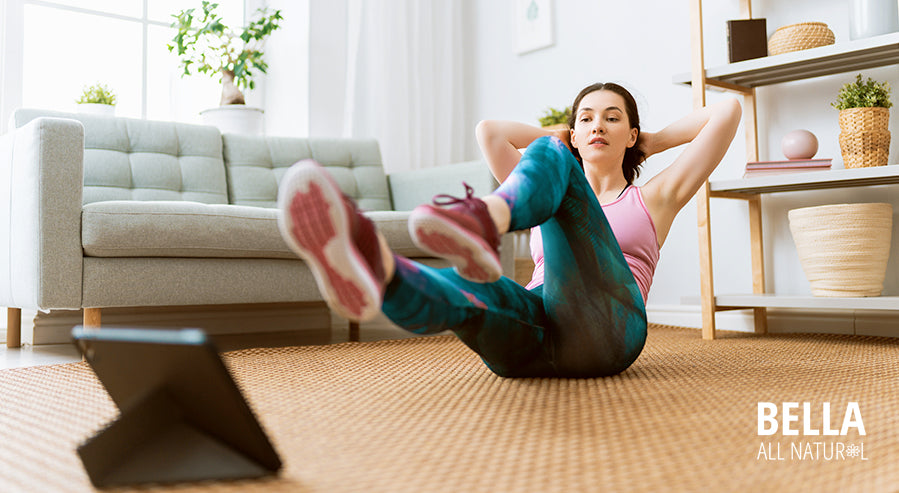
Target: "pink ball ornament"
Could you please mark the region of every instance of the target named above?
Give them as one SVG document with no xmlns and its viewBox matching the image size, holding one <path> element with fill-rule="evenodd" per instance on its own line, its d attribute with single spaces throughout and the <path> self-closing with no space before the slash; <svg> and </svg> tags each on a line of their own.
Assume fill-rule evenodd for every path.
<svg viewBox="0 0 899 493">
<path fill-rule="evenodd" d="M 782 151 L 785 157 L 792 160 L 805 159 L 812 159 L 818 150 L 818 141 L 814 134 L 806 130 L 792 130 L 784 136 L 782 140 Z"/>
</svg>

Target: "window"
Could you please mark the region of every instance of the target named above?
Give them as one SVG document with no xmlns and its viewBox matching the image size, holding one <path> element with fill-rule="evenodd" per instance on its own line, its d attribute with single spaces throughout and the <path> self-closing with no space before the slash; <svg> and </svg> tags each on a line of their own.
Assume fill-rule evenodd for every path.
<svg viewBox="0 0 899 493">
<path fill-rule="evenodd" d="M 117 94 L 116 116 L 192 122 L 199 122 L 198 111 L 219 105 L 220 87 L 216 78 L 200 75 L 181 78 L 178 57 L 165 47 L 175 32 L 170 27 L 171 15 L 185 8 L 199 8 L 200 0 L 5 0 L 9 2 L 21 2 L 21 100 L 19 106 L 74 112 L 83 87 L 97 83 L 105 84 Z M 245 0 L 217 0 L 226 25 L 235 27 L 244 25 Z"/>
</svg>

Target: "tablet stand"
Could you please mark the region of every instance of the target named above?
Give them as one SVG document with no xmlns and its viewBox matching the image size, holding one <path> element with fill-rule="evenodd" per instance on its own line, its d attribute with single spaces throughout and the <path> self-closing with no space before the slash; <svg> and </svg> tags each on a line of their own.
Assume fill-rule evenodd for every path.
<svg viewBox="0 0 899 493">
<path fill-rule="evenodd" d="M 121 410 L 121 416 L 78 448 L 78 453 L 93 484 L 98 487 L 151 482 L 162 483 L 216 479 L 228 479 L 258 477 L 270 474 L 270 471 L 255 461 L 219 440 L 202 427 L 190 422 L 178 402 L 165 391 L 157 389 L 127 408 Z"/>
</svg>

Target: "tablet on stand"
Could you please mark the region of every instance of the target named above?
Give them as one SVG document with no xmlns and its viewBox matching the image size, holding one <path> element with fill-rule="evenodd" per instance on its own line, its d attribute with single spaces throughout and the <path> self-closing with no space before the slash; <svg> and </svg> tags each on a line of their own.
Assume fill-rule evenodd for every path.
<svg viewBox="0 0 899 493">
<path fill-rule="evenodd" d="M 93 484 L 99 487 L 144 483 L 164 483 L 220 479 L 254 478 L 274 474 L 281 468 L 281 461 L 236 385 L 215 348 L 203 331 L 196 329 L 175 330 L 119 328 L 88 329 L 78 326 L 72 332 L 75 342 L 121 412 L 119 417 L 78 447 L 78 453 Z"/>
</svg>

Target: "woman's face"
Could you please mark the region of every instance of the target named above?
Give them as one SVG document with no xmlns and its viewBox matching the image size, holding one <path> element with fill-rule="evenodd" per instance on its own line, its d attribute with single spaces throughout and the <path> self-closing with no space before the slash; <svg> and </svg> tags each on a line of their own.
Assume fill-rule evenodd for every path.
<svg viewBox="0 0 899 493">
<path fill-rule="evenodd" d="M 574 127 L 571 131 L 571 143 L 578 151 L 584 162 L 600 162 L 610 160 L 619 165 L 623 160 L 626 149 L 636 144 L 638 133 L 637 129 L 631 127 L 625 108 L 625 99 L 613 91 L 599 90 L 588 94 L 581 100 L 577 109 Z"/>
</svg>

